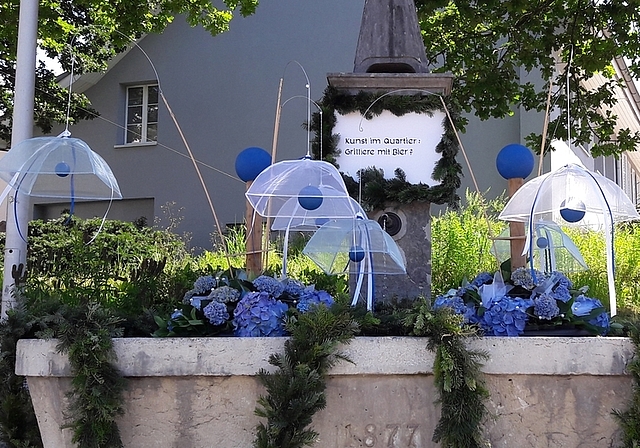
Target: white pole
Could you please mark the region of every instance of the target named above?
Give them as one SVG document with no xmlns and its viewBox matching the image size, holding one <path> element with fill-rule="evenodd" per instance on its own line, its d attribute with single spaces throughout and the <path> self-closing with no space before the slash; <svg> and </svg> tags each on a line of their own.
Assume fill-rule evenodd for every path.
<svg viewBox="0 0 640 448">
<path fill-rule="evenodd" d="M 38 19 L 38 0 L 20 0 L 15 86 L 13 120 L 11 146 L 15 146 L 22 141 L 32 137 L 34 122 L 33 118 Z M 7 311 L 15 306 L 15 300 L 12 294 L 12 288 L 15 282 L 11 272 L 21 264 L 26 266 L 26 253 L 27 245 L 22 236 L 26 239 L 28 223 L 30 216 L 30 197 L 20 194 L 8 196 L 7 220 L 2 297 L 2 303 L 0 319 L 5 319 Z"/>
</svg>

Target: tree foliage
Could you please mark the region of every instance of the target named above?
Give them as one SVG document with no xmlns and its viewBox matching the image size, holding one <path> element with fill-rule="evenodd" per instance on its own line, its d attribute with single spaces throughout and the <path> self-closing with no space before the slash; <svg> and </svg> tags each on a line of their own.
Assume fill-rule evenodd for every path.
<svg viewBox="0 0 640 448">
<path fill-rule="evenodd" d="M 640 78 L 640 0 L 621 1 L 615 0 L 522 1 L 416 0 L 423 35 L 427 51 L 427 58 L 437 71 L 451 72 L 457 77 L 453 95 L 466 112 L 474 111 L 480 119 L 507 117 L 518 106 L 526 110 L 545 111 L 550 81 L 551 101 L 556 113 L 548 128 L 549 138 L 567 139 L 569 134 L 574 144 L 592 143 L 591 152 L 593 156 L 617 154 L 634 150 L 640 142 L 640 133 L 616 126 L 616 116 L 608 110 L 618 101 L 614 89 L 622 84 L 612 62 L 616 59 L 626 61 L 631 77 Z M 582 82 L 597 74 L 602 76 L 603 84 L 597 88 L 587 89 Z M 537 85 L 520 75 L 538 71 L 546 85 Z M 541 135 L 530 135 L 527 139 L 533 150 L 540 150 Z M 571 129 L 567 129 L 567 104 L 569 102 Z M 567 84 L 571 99 L 567 102 Z"/>
<path fill-rule="evenodd" d="M 155 1 L 127 0 L 43 0 L 39 2 L 38 44 L 48 57 L 58 60 L 65 70 L 70 70 L 73 61 L 75 73 L 95 72 L 105 68 L 108 61 L 145 33 L 160 33 L 178 15 L 183 15 L 191 26 L 202 26 L 213 35 L 226 31 L 236 10 L 243 16 L 253 14 L 260 0 L 225 0 L 213 3 L 209 0 L 161 0 Z M 0 139 L 9 141 L 11 132 L 19 8 L 19 0 L 8 0 L 0 3 L 0 14 L 3 19 L 0 28 Z M 66 117 L 67 92 L 58 85 L 51 70 L 41 64 L 36 71 L 35 116 L 37 126 L 45 133 L 49 133 L 56 122 L 63 123 Z M 82 95 L 73 95 L 70 120 L 89 119 L 98 113 L 89 108 L 88 100 Z"/>
</svg>

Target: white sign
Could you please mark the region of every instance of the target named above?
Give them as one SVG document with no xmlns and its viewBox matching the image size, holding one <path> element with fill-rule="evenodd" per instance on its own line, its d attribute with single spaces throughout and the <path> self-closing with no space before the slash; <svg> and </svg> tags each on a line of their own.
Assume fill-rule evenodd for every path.
<svg viewBox="0 0 640 448">
<path fill-rule="evenodd" d="M 357 180 L 357 172 L 362 169 L 373 167 L 383 170 L 385 179 L 395 178 L 395 169 L 400 168 L 405 172 L 407 181 L 414 184 L 423 183 L 432 186 L 441 183 L 432 178 L 434 167 L 441 157 L 435 150 L 441 139 L 444 132 L 443 122 L 446 116 L 444 112 L 436 111 L 431 114 L 408 113 L 402 116 L 397 116 L 388 111 L 384 111 L 379 115 L 369 120 L 362 118 L 361 113 L 355 112 L 344 115 L 336 113 L 337 120 L 334 129 L 334 134 L 339 134 L 337 162 L 341 171 Z"/>
</svg>

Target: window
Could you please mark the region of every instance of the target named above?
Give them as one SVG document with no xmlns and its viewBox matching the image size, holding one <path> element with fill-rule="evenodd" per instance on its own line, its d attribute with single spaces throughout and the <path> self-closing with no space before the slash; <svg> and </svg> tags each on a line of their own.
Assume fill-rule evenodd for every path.
<svg viewBox="0 0 640 448">
<path fill-rule="evenodd" d="M 132 86 L 127 88 L 126 129 L 126 144 L 153 142 L 157 141 L 158 100 L 158 84 L 146 85 Z"/>
</svg>

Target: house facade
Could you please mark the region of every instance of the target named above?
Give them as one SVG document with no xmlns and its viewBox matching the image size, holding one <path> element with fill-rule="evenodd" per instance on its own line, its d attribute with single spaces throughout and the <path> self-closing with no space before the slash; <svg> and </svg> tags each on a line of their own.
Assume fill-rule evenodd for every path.
<svg viewBox="0 0 640 448">
<path fill-rule="evenodd" d="M 310 135 L 303 127 L 308 111 L 307 84 L 313 101 L 321 98 L 327 85 L 327 73 L 352 72 L 364 1 L 264 0 L 253 16 L 233 19 L 230 31 L 214 38 L 201 28 L 190 28 L 180 16 L 160 35 L 147 35 L 126 53 L 115 59 L 105 74 L 83 76 L 73 81 L 72 90 L 84 92 L 100 115 L 93 120 L 77 123 L 70 128 L 72 136 L 83 140 L 107 161 L 119 183 L 124 200 L 114 202 L 108 216 L 114 219 L 134 220 L 144 217 L 147 221 L 189 235 L 192 247 L 207 249 L 212 247 L 211 235 L 215 233 L 215 221 L 189 152 L 196 160 L 222 227 L 243 222 L 246 205 L 244 194 L 246 186 L 235 174 L 235 157 L 246 147 L 259 146 L 271 153 L 277 135 L 276 161 L 305 156 Z M 511 143 L 524 143 L 524 136 L 542 130 L 543 118 L 538 114 L 516 109 L 514 115 L 506 119 L 481 121 L 472 116 L 461 138 L 479 189 L 493 197 L 506 190 L 506 181 L 499 176 L 495 167 L 495 158 L 501 148 Z M 633 200 L 637 201 L 636 155 L 615 161 L 595 160 L 589 166 L 618 181 Z M 34 218 L 56 218 L 68 204 L 47 204 L 34 200 Z M 76 203 L 76 214 L 83 217 L 102 216 L 108 207 L 105 203 Z M 470 169 L 460 153 L 464 176 L 460 194 L 467 188 L 474 189 Z M 281 78 L 281 116 L 277 131 L 275 115 Z M 545 171 L 562 161 L 558 153 L 545 160 Z M 628 118 L 638 126 L 638 97 L 624 107 L 635 105 L 635 116 L 630 113 Z"/>
</svg>

